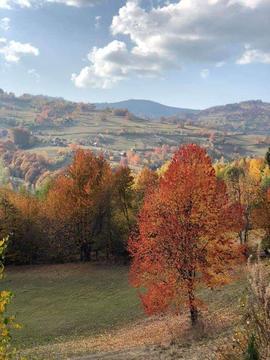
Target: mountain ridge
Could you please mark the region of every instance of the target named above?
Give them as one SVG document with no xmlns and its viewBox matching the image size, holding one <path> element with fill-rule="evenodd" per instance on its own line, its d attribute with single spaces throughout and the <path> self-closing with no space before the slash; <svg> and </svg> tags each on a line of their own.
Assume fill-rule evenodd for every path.
<svg viewBox="0 0 270 360">
<path fill-rule="evenodd" d="M 94 104 L 98 110 L 103 110 L 107 108 L 114 108 L 112 109 L 120 108 L 124 108 L 128 110 L 135 115 L 140 117 L 147 118 L 165 117 L 177 115 L 183 115 L 185 116 L 198 113 L 201 110 L 194 109 L 184 108 L 173 106 L 165 105 L 156 101 L 151 100 L 139 99 L 127 99 L 129 100 L 124 100 L 116 102 L 104 102 Z"/>
</svg>

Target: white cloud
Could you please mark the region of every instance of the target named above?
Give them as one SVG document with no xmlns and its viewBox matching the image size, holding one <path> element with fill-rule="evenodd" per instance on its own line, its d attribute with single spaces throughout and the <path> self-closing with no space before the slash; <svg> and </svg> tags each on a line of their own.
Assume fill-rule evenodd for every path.
<svg viewBox="0 0 270 360">
<path fill-rule="evenodd" d="M 102 48 L 98 48 L 94 47 L 88 55 L 88 60 L 90 61 L 90 65 L 82 69 L 79 74 L 72 74 L 71 79 L 77 87 L 83 87 L 110 88 L 119 81 L 125 79 L 130 74 L 135 74 L 139 76 L 153 76 L 160 75 L 165 68 L 163 63 L 157 61 L 158 55 L 157 53 L 142 54 L 138 53 L 136 47 L 129 51 L 126 44 L 121 41 L 114 40 L 106 46 Z M 166 59 L 166 65 L 169 65 L 170 60 Z"/>
<path fill-rule="evenodd" d="M 103 0 L 0 0 L 0 8 L 8 9 L 12 9 L 15 7 L 29 8 L 33 6 L 41 6 L 46 4 L 47 3 L 56 3 L 63 4 L 69 6 L 79 7 L 84 6 L 92 6 Z"/>
<path fill-rule="evenodd" d="M 0 28 L 5 31 L 8 31 L 10 28 L 10 18 L 6 17 L 5 17 L 1 19 L 0 20 Z"/>
<path fill-rule="evenodd" d="M 29 69 L 27 72 L 30 76 L 34 78 L 36 82 L 39 82 L 40 80 L 40 74 L 34 69 Z"/>
<path fill-rule="evenodd" d="M 70 6 L 80 7 L 85 6 L 92 6 L 99 2 L 97 1 L 99 0 L 45 0 L 45 2 L 60 3 Z"/>
<path fill-rule="evenodd" d="M 31 7 L 32 1 L 33 0 L 0 0 L 0 8 L 8 9 L 12 9 L 14 6 L 18 6 L 23 8 L 23 7 L 27 8 Z"/>
<path fill-rule="evenodd" d="M 0 53 L 4 58 L 6 62 L 11 63 L 17 63 L 20 61 L 21 57 L 27 55 L 38 56 L 39 54 L 39 50 L 35 47 L 28 43 L 21 43 L 13 40 L 9 41 L 5 40 L 7 39 L 2 38 L 2 41 L 0 41 Z"/>
<path fill-rule="evenodd" d="M 236 5 L 238 4 L 243 5 L 252 9 L 256 8 L 259 5 L 265 0 L 230 0 L 229 3 L 229 5 Z"/>
<path fill-rule="evenodd" d="M 200 64 L 206 67 L 213 66 L 222 67 L 227 61 L 234 61 L 242 64 L 256 61 L 268 63 L 268 55 L 270 51 L 269 35 L 270 31 L 270 0 L 185 0 L 158 6 L 147 11 L 141 6 L 140 0 L 129 0 L 119 11 L 118 15 L 114 16 L 111 26 L 112 35 L 116 36 L 120 35 L 128 38 L 128 42 L 112 42 L 103 48 L 90 50 L 89 65 L 81 70 L 78 75 L 73 74 L 72 79 L 76 86 L 106 87 L 111 86 L 121 80 L 133 75 L 159 75 L 170 69 L 178 69 L 191 63 Z M 256 56 L 252 53 L 243 50 L 245 43 L 249 43 L 252 49 L 256 49 Z"/>
<path fill-rule="evenodd" d="M 209 73 L 209 69 L 204 69 L 202 70 L 201 70 L 200 74 L 201 78 L 205 79 L 208 78 L 210 71 Z"/>
<path fill-rule="evenodd" d="M 253 63 L 259 63 L 270 64 L 270 50 L 269 52 L 265 52 L 257 49 L 253 49 L 248 46 L 246 46 L 246 50 L 245 51 L 242 55 L 237 61 L 237 63 L 241 65 L 245 65 Z"/>
<path fill-rule="evenodd" d="M 97 30 L 100 26 L 100 24 L 102 17 L 100 16 L 96 16 L 95 19 L 95 27 Z"/>
</svg>

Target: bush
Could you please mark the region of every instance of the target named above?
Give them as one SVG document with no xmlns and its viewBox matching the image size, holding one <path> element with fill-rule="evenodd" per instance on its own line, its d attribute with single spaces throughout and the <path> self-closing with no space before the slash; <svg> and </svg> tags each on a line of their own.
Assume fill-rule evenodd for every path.
<svg viewBox="0 0 270 360">
<path fill-rule="evenodd" d="M 7 315 L 7 307 L 10 303 L 13 296 L 11 292 L 4 290 L 0 291 L 0 292 L 0 360 L 7 360 L 12 358 L 16 351 L 12 347 L 11 342 L 12 338 L 11 334 L 11 330 L 15 328 L 21 327 L 15 323 L 15 317 Z M 4 255 L 7 245 L 7 238 L 0 242 L 0 281 L 4 275 Z"/>
<path fill-rule="evenodd" d="M 255 337 L 256 336 L 252 335 L 249 340 L 248 345 L 247 352 L 245 358 L 245 360 L 259 360 L 259 353 L 258 351 L 256 342 Z"/>
<path fill-rule="evenodd" d="M 119 116 L 123 117 L 127 115 L 128 114 L 128 110 L 126 109 L 114 109 L 113 111 L 113 115 L 115 116 Z"/>
<path fill-rule="evenodd" d="M 261 249 L 265 254 L 266 255 L 270 255 L 270 235 L 266 235 L 263 239 L 261 243 Z"/>
<path fill-rule="evenodd" d="M 244 310 L 242 325 L 235 333 L 229 341 L 220 348 L 218 350 L 215 357 L 220 360 L 270 360 L 270 293 L 269 272 L 266 265 L 262 262 L 258 256 L 257 262 L 253 264 L 249 261 L 248 268 L 249 288 Z"/>
</svg>

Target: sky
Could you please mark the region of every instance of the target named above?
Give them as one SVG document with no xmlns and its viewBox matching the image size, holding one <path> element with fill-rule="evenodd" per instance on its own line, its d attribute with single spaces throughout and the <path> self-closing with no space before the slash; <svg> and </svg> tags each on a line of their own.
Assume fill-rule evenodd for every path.
<svg viewBox="0 0 270 360">
<path fill-rule="evenodd" d="M 0 0 L 0 88 L 20 94 L 27 93 L 63 97 L 69 100 L 91 102 L 111 102 L 134 98 L 154 100 L 165 104 L 187 108 L 201 109 L 216 105 L 253 99 L 270 100 L 270 0 Z"/>
</svg>

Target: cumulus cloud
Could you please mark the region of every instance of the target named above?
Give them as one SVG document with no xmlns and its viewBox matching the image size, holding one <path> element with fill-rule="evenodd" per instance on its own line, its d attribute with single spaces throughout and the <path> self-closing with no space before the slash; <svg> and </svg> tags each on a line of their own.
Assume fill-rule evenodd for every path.
<svg viewBox="0 0 270 360">
<path fill-rule="evenodd" d="M 0 28 L 5 31 L 8 31 L 10 28 L 10 18 L 6 17 L 5 17 L 1 19 L 0 20 Z"/>
<path fill-rule="evenodd" d="M 4 58 L 6 62 L 11 63 L 17 63 L 20 61 L 21 57 L 27 55 L 38 56 L 39 54 L 39 50 L 35 47 L 28 43 L 21 43 L 13 40 L 9 41 L 5 38 L 1 38 L 0 41 L 0 53 Z"/>
<path fill-rule="evenodd" d="M 88 55 L 88 59 L 92 65 L 83 68 L 78 75 L 76 74 L 72 74 L 72 80 L 77 87 L 88 87 L 86 86 L 101 88 L 110 88 L 119 81 L 127 77 L 130 73 L 134 73 L 140 76 L 145 75 L 150 76 L 159 73 L 161 74 L 162 67 L 155 60 L 155 56 L 146 56 L 142 59 L 141 55 L 136 53 L 136 48 L 129 52 L 126 44 L 122 41 L 114 40 L 106 46 L 102 48 L 94 47 Z"/>
<path fill-rule="evenodd" d="M 69 6 L 81 7 L 82 6 L 92 6 L 102 1 L 103 0 L 0 0 L 0 8 L 9 9 L 13 9 L 14 7 L 29 8 L 33 6 L 41 6 L 46 4 L 47 3 L 56 3 L 63 4 Z"/>
<path fill-rule="evenodd" d="M 114 41 L 102 48 L 91 49 L 88 58 L 91 63 L 77 74 L 73 74 L 72 79 L 76 86 L 109 87 L 131 75 L 158 75 L 170 69 L 178 69 L 192 63 L 197 63 L 208 67 L 212 65 L 219 67 L 230 61 L 234 61 L 240 64 L 249 63 L 254 61 L 268 63 L 268 55 L 270 51 L 269 35 L 270 31 L 270 0 L 183 0 L 154 7 L 147 11 L 142 6 L 140 0 L 128 0 L 126 4 L 120 9 L 118 15 L 113 17 L 111 28 L 112 35 L 128 37 L 128 42 L 118 42 Z M 252 51 L 244 48 L 246 43 L 250 44 Z"/>
</svg>

